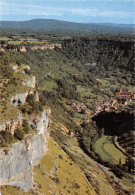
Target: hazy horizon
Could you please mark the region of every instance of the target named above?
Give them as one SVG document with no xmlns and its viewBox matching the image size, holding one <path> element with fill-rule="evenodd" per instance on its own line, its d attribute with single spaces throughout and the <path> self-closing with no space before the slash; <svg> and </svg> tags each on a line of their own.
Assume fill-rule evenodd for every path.
<svg viewBox="0 0 135 195">
<path fill-rule="evenodd" d="M 90 0 L 33 0 L 1 0 L 0 3 L 0 20 L 3 21 L 25 21 L 35 19 L 52 19 L 65 21 L 79 23 L 104 23 L 125 24 L 134 24 L 134 1 L 130 0 L 112 0 L 114 1 L 108 0 L 94 0 L 96 1 Z"/>
<path fill-rule="evenodd" d="M 107 22 L 93 22 L 95 23 L 91 22 L 88 23 L 84 22 L 75 22 L 63 20 L 57 19 L 46 18 L 48 19 L 42 18 L 32 18 L 34 19 L 21 20 L 19 21 L 15 20 L 17 21 L 7 20 L 1 20 L 1 22 L 24 22 L 34 20 L 53 20 L 65 22 L 70 23 L 76 23 L 80 24 L 78 23 L 83 24 L 111 24 L 122 25 L 120 24 L 125 25 L 135 25 L 134 23 L 130 23 L 126 24 L 127 23 L 121 23 Z"/>
</svg>

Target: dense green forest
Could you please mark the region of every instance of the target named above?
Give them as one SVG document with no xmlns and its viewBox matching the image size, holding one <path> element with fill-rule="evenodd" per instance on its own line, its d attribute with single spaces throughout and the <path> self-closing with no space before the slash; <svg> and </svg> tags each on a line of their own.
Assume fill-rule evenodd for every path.
<svg viewBox="0 0 135 195">
<path fill-rule="evenodd" d="M 121 41 L 117 36 L 116 40 L 112 37 L 108 37 L 108 41 L 103 37 L 98 37 L 98 39 L 79 38 L 77 39 L 65 40 L 62 45 L 63 47 L 63 51 L 70 56 L 82 62 L 83 63 L 96 63 L 96 67 L 97 67 L 104 72 L 104 67 L 106 72 L 107 69 L 108 71 L 115 68 L 116 72 L 118 67 L 124 70 L 133 70 L 133 55 L 134 49 L 133 42 L 129 41 L 123 42 L 125 41 Z M 90 70 L 88 66 L 86 66 L 87 69 Z"/>
</svg>

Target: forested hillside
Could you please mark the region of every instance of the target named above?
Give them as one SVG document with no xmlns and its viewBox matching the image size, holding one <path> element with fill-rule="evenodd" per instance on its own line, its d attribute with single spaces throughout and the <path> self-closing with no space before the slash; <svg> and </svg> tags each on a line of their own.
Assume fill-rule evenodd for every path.
<svg viewBox="0 0 135 195">
<path fill-rule="evenodd" d="M 19 29 L 23 30 L 23 29 L 27 30 L 42 31 L 46 32 L 52 30 L 50 31 L 65 32 L 76 32 L 99 33 L 107 33 L 112 34 L 110 33 L 116 34 L 120 33 L 123 34 L 127 34 L 133 33 L 134 25 L 118 25 L 105 23 L 103 24 L 83 23 L 79 23 L 64 21 L 60 20 L 46 19 L 32 19 L 34 20 L 22 21 L 1 21 L 0 23 L 1 29 Z"/>
<path fill-rule="evenodd" d="M 121 37 L 109 36 L 106 39 L 105 36 L 98 36 L 98 38 L 94 37 L 88 38 L 76 38 L 69 40 L 65 40 L 62 45 L 63 47 L 63 51 L 67 54 L 73 58 L 77 59 L 83 63 L 96 63 L 96 66 L 101 70 L 105 68 L 107 70 L 115 68 L 116 72 L 118 67 L 124 70 L 133 70 L 133 43 L 130 36 L 127 40 Z"/>
</svg>

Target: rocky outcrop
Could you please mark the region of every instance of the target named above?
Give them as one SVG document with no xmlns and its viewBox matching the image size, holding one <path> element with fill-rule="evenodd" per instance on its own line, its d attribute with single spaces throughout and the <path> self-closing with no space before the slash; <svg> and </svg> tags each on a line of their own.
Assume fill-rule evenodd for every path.
<svg viewBox="0 0 135 195">
<path fill-rule="evenodd" d="M 61 49 L 62 47 L 62 45 L 58 43 L 48 43 L 50 42 L 46 43 L 42 45 L 36 44 L 36 42 L 34 46 L 29 46 L 29 49 L 34 50 L 44 50 L 48 49 L 52 50 L 56 48 L 54 47 L 57 47 Z M 11 51 L 15 51 L 18 52 L 16 51 L 25 52 L 28 50 L 27 45 L 18 45 L 16 46 L 12 47 L 14 48 L 8 47 L 2 47 L 1 45 L 0 50 L 1 52 L 5 52 L 7 50 Z"/>
<path fill-rule="evenodd" d="M 12 65 L 12 69 L 16 72 L 22 72 L 24 75 L 25 73 L 24 69 L 26 69 L 30 70 L 30 66 L 26 65 L 23 65 L 23 67 L 19 68 L 18 65 Z M 21 70 L 20 71 L 20 69 L 21 69 Z"/>
<path fill-rule="evenodd" d="M 16 106 L 23 105 L 26 101 L 27 96 L 34 93 L 33 90 L 29 90 L 31 91 L 26 91 L 26 92 L 21 94 L 17 94 L 11 98 L 11 102 L 12 106 Z"/>
<path fill-rule="evenodd" d="M 24 79 L 22 83 L 22 84 L 32 88 L 34 89 L 29 89 L 28 91 L 28 89 L 23 93 L 18 93 L 11 98 L 10 102 L 13 107 L 15 107 L 25 104 L 27 97 L 31 94 L 33 94 L 35 97 L 35 101 L 39 101 L 39 96 L 37 91 L 35 91 L 35 83 L 36 81 L 35 76 L 26 76 L 28 77 Z M 23 117 L 21 114 L 19 114 L 18 113 L 18 118 L 14 119 L 9 118 L 9 119 L 4 120 L 0 120 L 0 131 L 4 130 L 5 132 L 5 130 L 10 131 L 13 135 L 16 128 L 21 126 L 22 125 Z M 19 71 L 20 73 L 20 71 L 17 65 L 13 65 L 15 66 L 12 66 L 12 69 L 17 72 Z M 29 66 L 23 66 L 21 69 L 22 72 L 25 69 L 31 70 Z M 20 113 L 19 111 L 19 110 L 17 111 Z"/>
<path fill-rule="evenodd" d="M 29 87 L 35 88 L 36 79 L 35 76 L 29 76 L 28 78 L 24 79 L 23 78 L 22 85 L 25 85 Z"/>
<path fill-rule="evenodd" d="M 6 50 L 4 48 L 0 47 L 0 52 L 4 52 Z"/>
<path fill-rule="evenodd" d="M 39 101 L 39 95 L 37 91 L 35 93 L 35 101 Z"/>
<path fill-rule="evenodd" d="M 49 137 L 49 133 L 50 119 L 49 121 L 50 110 L 48 109 L 49 110 L 44 110 L 41 115 L 42 116 L 37 116 L 32 122 L 34 123 L 37 133 L 33 134 L 34 135 L 29 135 L 23 140 L 19 142 L 13 144 L 10 150 L 5 152 L 5 150 L 0 149 L 0 185 L 14 185 L 19 187 L 27 191 L 31 188 L 33 183 L 32 170 L 33 166 L 37 164 L 39 160 L 41 160 L 47 149 L 48 141 Z"/>
<path fill-rule="evenodd" d="M 41 159 L 45 153 L 47 149 L 49 134 L 50 119 L 49 118 L 50 113 L 50 109 L 44 110 L 41 114 L 36 116 L 36 114 L 31 115 L 27 116 L 21 113 L 19 109 L 12 107 L 16 107 L 22 105 L 26 102 L 27 98 L 30 94 L 34 94 L 35 101 L 39 101 L 38 93 L 35 89 L 35 76 L 28 75 L 28 70 L 27 75 L 22 78 L 20 78 L 20 82 L 25 85 L 29 87 L 21 87 L 23 88 L 18 90 L 23 92 L 20 93 L 14 90 L 15 93 L 10 100 L 11 106 L 10 104 L 11 110 L 16 112 L 16 117 L 17 118 L 13 118 L 12 113 L 9 118 L 5 116 L 0 119 L 0 131 L 6 131 L 10 132 L 14 135 L 15 128 L 22 126 L 23 120 L 27 120 L 29 124 L 33 126 L 35 130 L 35 133 L 25 134 L 25 138 L 21 141 L 19 141 L 6 148 L 0 147 L 0 185 L 14 185 L 19 187 L 27 191 L 32 187 L 33 183 L 32 170 L 33 166 L 37 164 Z M 11 67 L 14 71 L 24 73 L 25 75 L 26 69 L 30 70 L 29 66 L 17 67 L 19 66 L 15 65 Z"/>
<path fill-rule="evenodd" d="M 26 46 L 22 46 L 19 48 L 20 52 L 26 52 L 27 51 Z"/>
<path fill-rule="evenodd" d="M 16 71 L 18 70 L 18 66 L 17 65 L 13 65 L 12 68 L 15 72 Z"/>
<path fill-rule="evenodd" d="M 39 101 L 39 97 L 38 92 L 33 90 L 28 90 L 30 91 L 27 91 L 21 94 L 17 94 L 14 96 L 12 96 L 11 101 L 12 106 L 17 107 L 15 106 L 23 105 L 25 103 L 28 96 L 28 95 L 33 94 L 35 97 L 35 101 Z"/>
<path fill-rule="evenodd" d="M 0 119 L 0 132 L 3 131 L 8 131 L 12 133 L 10 134 L 14 134 L 14 132 L 17 127 L 21 127 L 22 125 L 23 118 L 21 113 L 18 111 L 18 117 L 13 119 L 9 118 L 10 119 L 4 120 Z"/>
<path fill-rule="evenodd" d="M 30 72 L 30 75 L 26 75 L 28 74 L 24 72 L 27 71 L 25 70 L 30 71 L 30 67 L 29 66 L 25 66 L 24 64 L 24 66 L 20 68 L 16 65 L 13 65 L 12 68 L 15 72 L 21 73 L 25 75 L 23 79 L 22 77 L 22 81 L 21 84 L 24 85 L 29 86 L 27 87 L 35 88 L 36 80 L 35 76 L 33 74 L 32 76 Z"/>
<path fill-rule="evenodd" d="M 40 45 L 36 45 L 30 48 L 32 50 L 44 50 L 48 49 L 52 50 L 56 47 L 60 48 L 61 49 L 62 48 L 61 44 L 49 43 L 43 45 L 42 46 Z"/>
</svg>

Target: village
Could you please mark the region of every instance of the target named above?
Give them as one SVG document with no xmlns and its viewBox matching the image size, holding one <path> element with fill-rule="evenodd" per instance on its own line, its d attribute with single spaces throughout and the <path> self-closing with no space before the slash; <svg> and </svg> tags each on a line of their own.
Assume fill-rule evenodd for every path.
<svg viewBox="0 0 135 195">
<path fill-rule="evenodd" d="M 86 116 L 86 120 L 88 119 L 88 115 L 90 114 L 90 118 L 99 114 L 99 113 L 104 111 L 109 112 L 117 111 L 120 108 L 124 108 L 131 102 L 135 100 L 135 93 L 131 91 L 124 89 L 119 90 L 121 91 L 116 90 L 113 97 L 110 98 L 110 100 L 98 101 L 97 100 L 93 102 L 92 103 L 92 107 L 93 107 L 91 115 L 88 111 L 88 110 L 87 106 L 83 103 L 79 102 L 80 103 L 74 103 L 73 102 L 72 107 L 76 112 L 87 115 Z"/>
</svg>

